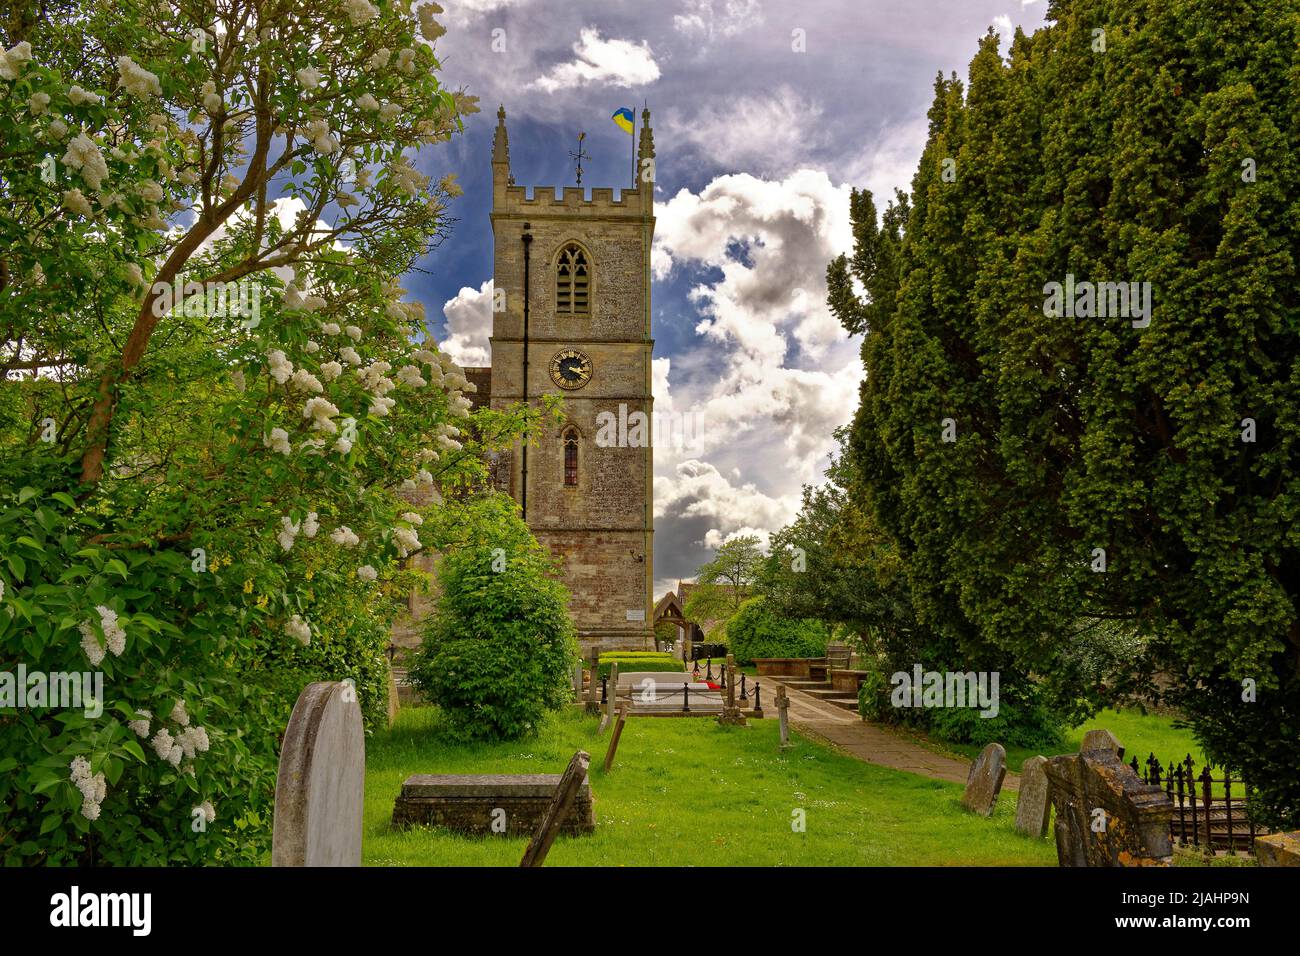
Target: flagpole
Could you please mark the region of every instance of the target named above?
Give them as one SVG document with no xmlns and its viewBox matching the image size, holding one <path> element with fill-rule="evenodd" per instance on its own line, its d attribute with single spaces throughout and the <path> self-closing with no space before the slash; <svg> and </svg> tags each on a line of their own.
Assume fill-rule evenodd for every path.
<svg viewBox="0 0 1300 956">
<path fill-rule="evenodd" d="M 632 111 L 633 118 L 632 145 L 632 165 L 633 173 L 632 186 L 634 189 L 639 188 L 638 182 L 637 157 L 636 132 L 636 114 L 634 108 Z"/>
</svg>

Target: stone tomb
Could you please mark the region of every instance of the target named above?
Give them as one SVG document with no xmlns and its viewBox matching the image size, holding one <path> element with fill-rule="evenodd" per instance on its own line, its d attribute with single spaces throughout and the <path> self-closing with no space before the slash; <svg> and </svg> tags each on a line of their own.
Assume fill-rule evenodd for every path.
<svg viewBox="0 0 1300 956">
<path fill-rule="evenodd" d="M 1055 816 L 1055 834 L 1059 865 L 1085 867 L 1169 866 L 1172 862 L 1170 835 L 1172 803 L 1161 788 L 1143 783 L 1136 773 L 1111 749 L 1095 749 L 1078 754 L 1052 757 L 1044 766 Z"/>
<path fill-rule="evenodd" d="M 407 777 L 395 802 L 392 823 L 396 829 L 416 825 L 439 826 L 457 832 L 476 835 L 529 835 L 535 832 L 545 816 L 562 776 L 558 774 L 474 775 L 442 775 L 418 774 Z M 585 779 L 560 829 L 565 834 L 590 833 L 595 827 L 593 800 L 589 781 Z"/>
</svg>

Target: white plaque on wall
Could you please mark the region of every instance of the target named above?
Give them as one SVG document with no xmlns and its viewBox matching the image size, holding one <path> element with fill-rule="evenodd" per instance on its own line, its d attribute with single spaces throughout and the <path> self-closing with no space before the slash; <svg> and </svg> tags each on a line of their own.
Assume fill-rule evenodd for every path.
<svg viewBox="0 0 1300 956">
<path fill-rule="evenodd" d="M 626 610 L 626 621 L 645 621 L 645 613 L 644 609 L 639 609 L 637 610 Z"/>
</svg>

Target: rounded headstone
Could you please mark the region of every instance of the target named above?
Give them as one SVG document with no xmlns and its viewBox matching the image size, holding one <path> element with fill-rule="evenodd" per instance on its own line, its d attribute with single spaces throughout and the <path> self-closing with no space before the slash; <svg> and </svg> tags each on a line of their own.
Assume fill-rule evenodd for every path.
<svg viewBox="0 0 1300 956">
<path fill-rule="evenodd" d="M 1047 778 L 1043 768 L 1047 761 L 1044 756 L 1035 756 L 1025 760 L 1022 765 L 1015 823 L 1017 831 L 1035 838 L 1046 837 L 1049 828 L 1051 809 Z"/>
<path fill-rule="evenodd" d="M 365 759 L 362 717 L 354 686 L 341 682 L 316 682 L 308 685 L 299 696 L 286 729 L 279 764 L 275 797 L 272 866 L 360 866 Z"/>
<path fill-rule="evenodd" d="M 1098 728 L 1089 731 L 1084 735 L 1080 749 L 1081 753 L 1097 750 L 1107 750 L 1122 756 L 1124 749 L 1116 737 L 1109 730 Z"/>
</svg>

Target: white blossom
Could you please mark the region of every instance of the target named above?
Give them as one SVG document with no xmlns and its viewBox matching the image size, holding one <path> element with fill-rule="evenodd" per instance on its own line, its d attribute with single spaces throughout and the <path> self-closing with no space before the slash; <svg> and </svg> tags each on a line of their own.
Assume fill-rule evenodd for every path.
<svg viewBox="0 0 1300 956">
<path fill-rule="evenodd" d="M 338 336 L 341 332 L 341 328 L 339 324 L 334 322 L 322 323 L 321 329 L 322 333 L 329 336 Z"/>
<path fill-rule="evenodd" d="M 151 95 L 161 95 L 161 88 L 157 76 L 137 64 L 128 56 L 120 56 L 117 60 L 117 66 L 123 85 L 130 94 L 137 97 L 145 98 Z"/>
<path fill-rule="evenodd" d="M 67 151 L 62 158 L 62 163 L 69 168 L 80 170 L 82 177 L 92 189 L 98 192 L 108 175 L 108 168 L 98 145 L 82 131 L 69 144 Z"/>
<path fill-rule="evenodd" d="M 28 110 L 31 116 L 37 116 L 43 114 L 48 107 L 50 100 L 49 94 L 42 92 L 35 92 L 28 100 Z"/>
<path fill-rule="evenodd" d="M 320 350 L 320 345 L 311 339 L 304 344 L 304 351 L 310 354 L 314 354 Z"/>
<path fill-rule="evenodd" d="M 400 557 L 404 558 L 422 546 L 414 529 L 402 526 L 394 529 L 393 534 Z"/>
<path fill-rule="evenodd" d="M 303 391 L 307 391 L 318 393 L 323 392 L 323 386 L 319 380 L 306 369 L 300 368 L 293 373 L 290 382 L 293 387 Z"/>
<path fill-rule="evenodd" d="M 372 402 L 369 409 L 369 415 L 376 417 L 386 417 L 395 405 L 395 400 L 382 396 L 372 396 Z"/>
<path fill-rule="evenodd" d="M 308 124 L 306 131 L 307 136 L 316 152 L 326 155 L 336 152 L 339 148 L 338 140 L 332 135 L 327 121 L 323 119 L 317 119 Z"/>
<path fill-rule="evenodd" d="M 22 41 L 6 52 L 0 46 L 0 79 L 12 81 L 17 79 L 22 70 L 24 64 L 32 59 L 30 42 Z"/>
<path fill-rule="evenodd" d="M 277 540 L 286 552 L 291 550 L 295 543 L 296 537 L 299 532 L 299 525 L 294 523 L 289 516 L 284 516 L 280 518 L 281 528 L 277 535 Z"/>
<path fill-rule="evenodd" d="M 69 211 L 88 218 L 94 214 L 89 202 L 80 189 L 74 188 L 63 193 L 62 204 Z"/>
<path fill-rule="evenodd" d="M 92 103 L 98 103 L 102 100 L 99 95 L 86 91 L 77 85 L 73 85 L 68 92 L 69 98 L 74 105 L 84 105 Z"/>
<path fill-rule="evenodd" d="M 339 409 L 326 399 L 319 395 L 308 400 L 303 409 L 303 417 L 313 419 L 311 429 L 333 434 L 337 431 L 337 426 L 331 419 L 339 414 Z"/>
<path fill-rule="evenodd" d="M 287 431 L 281 428 L 274 427 L 269 436 L 264 436 L 263 442 L 265 447 L 269 448 L 276 452 L 287 456 L 292 453 L 292 447 L 290 443 Z"/>
<path fill-rule="evenodd" d="M 214 81 L 208 79 L 203 85 L 200 91 L 204 110 L 210 114 L 217 114 L 221 109 L 223 105 L 222 97 L 216 91 L 216 86 Z"/>
<path fill-rule="evenodd" d="M 406 512 L 401 515 L 402 520 L 414 525 L 419 526 L 423 524 L 423 519 L 420 514 L 413 512 Z"/>
<path fill-rule="evenodd" d="M 267 353 L 270 374 L 277 383 L 282 385 L 290 379 L 293 374 L 293 366 L 287 359 L 283 351 L 276 349 Z"/>
<path fill-rule="evenodd" d="M 145 738 L 149 737 L 150 721 L 152 714 L 151 710 L 137 710 L 138 719 L 128 722 L 128 726 L 139 738 Z"/>
<path fill-rule="evenodd" d="M 352 346 L 346 346 L 339 351 L 339 357 L 352 366 L 359 366 L 363 363 L 360 356 Z"/>
<path fill-rule="evenodd" d="M 284 633 L 305 645 L 309 644 L 311 639 L 311 627 L 300 615 L 294 614 L 286 624 Z"/>
<path fill-rule="evenodd" d="M 360 542 L 359 537 L 346 526 L 341 526 L 330 533 L 330 538 L 335 544 L 346 547 L 356 547 Z"/>
<path fill-rule="evenodd" d="M 302 526 L 302 533 L 309 538 L 314 538 L 318 532 L 320 527 L 317 512 L 312 511 L 307 514 Z"/>
<path fill-rule="evenodd" d="M 391 51 L 386 48 L 381 47 L 367 60 L 366 67 L 369 70 L 375 70 L 387 67 L 391 57 Z"/>
<path fill-rule="evenodd" d="M 339 437 L 335 442 L 333 447 L 335 451 L 345 455 L 349 453 L 353 446 L 353 442 L 343 437 Z"/>
<path fill-rule="evenodd" d="M 356 105 L 363 110 L 372 111 L 378 111 L 380 107 L 378 100 L 370 93 L 368 92 L 357 98 Z"/>
<path fill-rule="evenodd" d="M 344 330 L 348 336 L 350 338 L 355 342 L 359 342 L 363 336 L 363 332 L 358 326 L 352 325 L 348 325 Z"/>
<path fill-rule="evenodd" d="M 320 86 L 321 73 L 313 68 L 308 67 L 300 69 L 296 72 L 297 81 L 307 90 L 315 90 Z"/>
<path fill-rule="evenodd" d="M 158 757 L 162 759 L 167 759 L 172 749 L 175 744 L 169 731 L 165 728 L 160 728 L 151 742 L 154 750 Z"/>
<path fill-rule="evenodd" d="M 332 361 L 322 364 L 320 369 L 321 375 L 326 382 L 331 382 L 337 379 L 341 375 L 343 368 L 341 364 L 335 361 Z"/>
<path fill-rule="evenodd" d="M 185 707 L 184 699 L 179 699 L 174 706 L 170 715 L 170 719 L 184 727 L 189 726 L 190 718 Z"/>
<path fill-rule="evenodd" d="M 360 580 L 367 582 L 374 582 L 377 578 L 377 570 L 368 564 L 362 566 L 357 569 L 357 575 Z"/>
<path fill-rule="evenodd" d="M 360 25 L 374 19 L 380 15 L 378 9 L 366 0 L 344 0 L 344 7 L 350 21 L 353 25 Z"/>
<path fill-rule="evenodd" d="M 67 136 L 68 130 L 67 124 L 58 119 L 54 119 L 50 123 L 47 129 L 48 137 L 55 142 L 60 142 Z"/>
<path fill-rule="evenodd" d="M 419 368 L 414 365 L 407 365 L 398 371 L 397 377 L 399 381 L 406 385 L 414 387 L 422 387 L 427 384 L 426 380 L 421 376 Z"/>
</svg>

